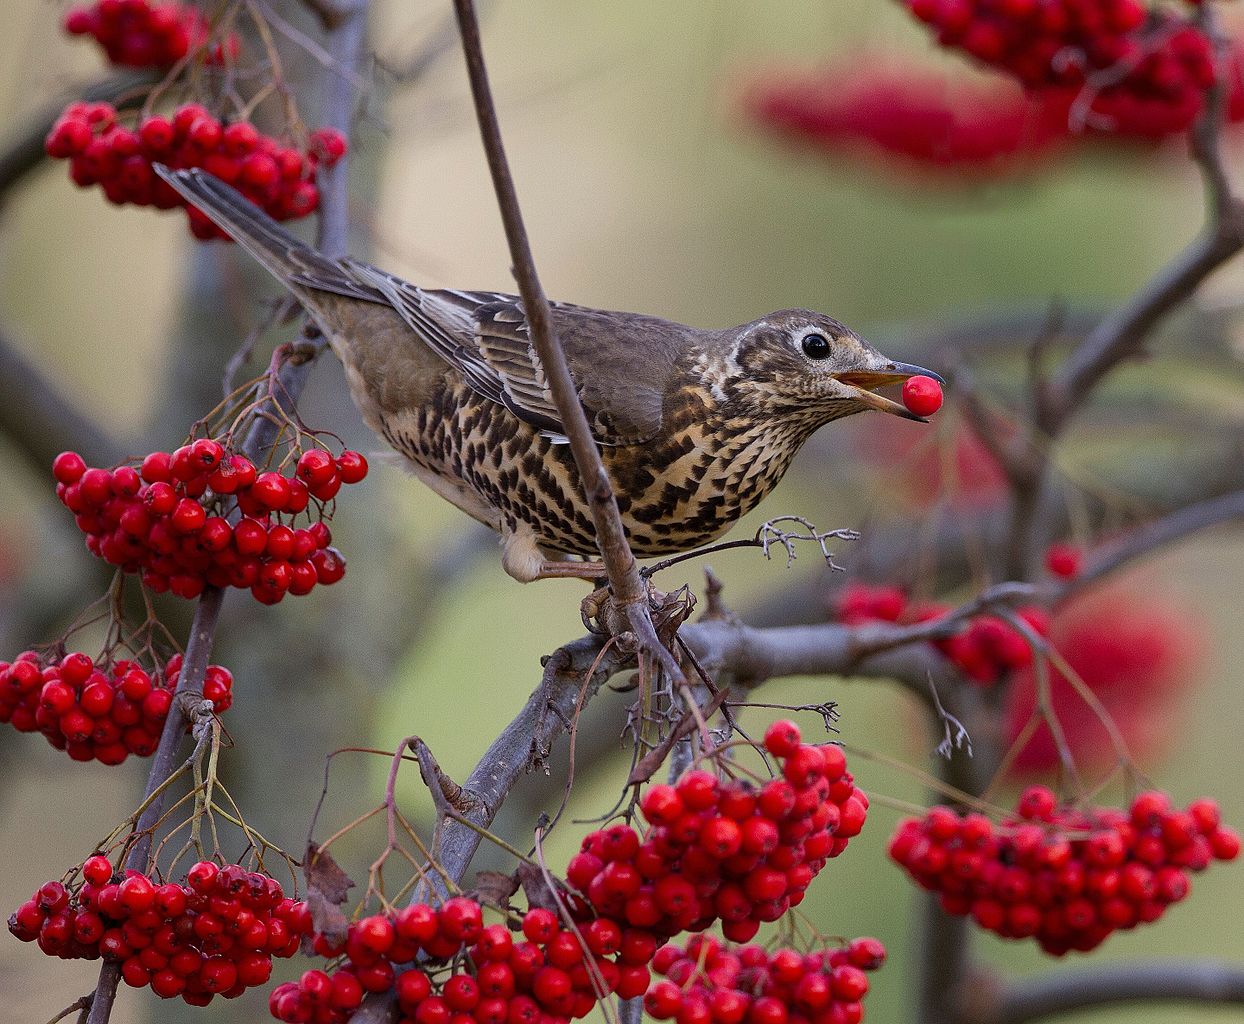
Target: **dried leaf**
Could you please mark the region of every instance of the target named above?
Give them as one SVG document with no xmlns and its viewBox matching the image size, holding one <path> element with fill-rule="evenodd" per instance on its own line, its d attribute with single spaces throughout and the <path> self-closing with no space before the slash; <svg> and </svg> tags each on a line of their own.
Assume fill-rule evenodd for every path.
<svg viewBox="0 0 1244 1024">
<path fill-rule="evenodd" d="M 348 919 L 339 907 L 346 902 L 348 892 L 355 884 L 330 855 L 322 851 L 313 843 L 308 845 L 302 868 L 307 881 L 306 901 L 312 919 L 314 932 L 321 934 L 333 945 L 345 942 L 349 925 Z M 311 955 L 311 939 L 308 935 L 304 940 L 304 952 Z"/>
<path fill-rule="evenodd" d="M 336 905 L 344 904 L 348 896 L 348 891 L 356 885 L 328 853 L 321 851 L 315 843 L 309 843 L 302 866 L 309 890 L 316 890 L 330 903 Z"/>
<path fill-rule="evenodd" d="M 534 908 L 538 907 L 558 912 L 558 902 L 550 888 L 547 879 L 538 866 L 521 862 L 516 869 L 515 875 L 520 883 L 527 898 L 529 907 Z"/>
<path fill-rule="evenodd" d="M 504 910 L 509 908 L 509 898 L 519 890 L 519 881 L 516 876 L 494 871 L 481 871 L 476 873 L 474 891 L 476 896 L 480 901 Z"/>
</svg>

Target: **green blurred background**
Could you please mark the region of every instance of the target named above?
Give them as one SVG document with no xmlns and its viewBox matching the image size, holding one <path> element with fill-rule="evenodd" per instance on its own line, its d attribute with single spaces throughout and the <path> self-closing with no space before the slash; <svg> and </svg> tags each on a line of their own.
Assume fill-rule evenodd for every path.
<svg viewBox="0 0 1244 1024">
<path fill-rule="evenodd" d="M 530 0 L 490 6 L 484 31 L 506 139 L 545 289 L 554 297 L 718 327 L 793 304 L 828 310 L 899 358 L 919 359 L 904 342 L 959 318 L 1062 301 L 1096 310 L 1131 293 L 1198 229 L 1199 181 L 1178 147 L 1123 156 L 1089 153 L 1024 182 L 913 190 L 871 170 L 783 151 L 742 123 L 737 97 L 753 75 L 863 62 L 880 49 L 939 60 L 899 5 L 871 0 L 593 4 Z M 372 477 L 343 501 L 333 528 L 352 566 L 343 584 L 266 611 L 233 594 L 217 657 L 237 674 L 237 699 L 226 723 L 237 742 L 225 765 L 256 825 L 292 850 L 301 849 L 328 750 L 353 745 L 389 748 L 408 733 L 423 735 L 450 774 L 461 779 L 539 679 L 539 657 L 579 634 L 578 587 L 550 582 L 521 588 L 502 573 L 491 539 L 400 471 L 378 460 Z M 136 451 L 171 445 L 211 403 L 217 366 L 258 312 L 253 296 L 274 294 L 220 246 L 195 255 L 180 217 L 108 206 L 97 191 L 72 188 L 62 165 L 46 165 L 0 207 L 0 324 L 54 383 Z M 376 262 L 421 284 L 511 290 L 507 258 L 457 54 L 451 51 L 413 87 L 383 86 L 359 141 L 355 209 Z M 1238 732 L 1244 720 L 1244 642 L 1239 629 L 1244 543 L 1219 534 L 1153 560 L 1140 577 L 1205 623 L 1210 653 L 1204 675 L 1168 713 L 1171 756 L 1146 768 L 1182 802 L 1207 792 L 1221 799 L 1228 822 L 1244 823 Z M 133 806 L 146 766 L 75 765 L 33 736 L 0 733 L 0 907 L 12 908 L 84 855 Z M 0 437 L 0 656 L 51 638 L 102 585 L 51 486 Z M 917 898 L 882 852 L 897 815 L 878 805 L 862 838 L 815 883 L 806 907 L 825 933 L 880 935 L 893 953 L 866 1006 L 873 1022 L 908 1018 Z M 872 418 L 824 431 L 739 536 L 776 513 L 801 512 L 826 528 L 905 514 L 885 485 L 896 468 L 867 441 Z M 103 69 L 90 47 L 60 35 L 61 6 L 42 0 L 8 0 L 0 43 L 0 109 L 13 129 Z M 1098 958 L 1244 953 L 1238 865 L 1209 871 L 1160 925 L 1111 938 Z M 904 695 L 884 683 L 805 678 L 766 687 L 768 701 L 840 701 L 843 739 L 929 768 L 932 742 Z M 1123 432 L 1091 420 L 1070 440 L 1066 467 L 1141 487 L 1159 468 L 1156 453 L 1193 458 L 1196 435 L 1147 428 L 1142 414 Z M 42 1021 L 92 987 L 95 965 L 52 962 L 5 935 L 0 943 L 0 1021 Z M 1112 394 L 1167 397 L 1181 389 L 1214 403 L 1215 429 L 1238 439 L 1244 408 L 1237 381 L 1203 370 L 1180 320 L 1165 339 L 1175 354 L 1121 373 Z M 740 610 L 822 572 L 808 554 L 790 570 L 738 551 L 713 560 L 732 606 Z M 385 762 L 358 754 L 338 759 L 321 837 L 381 796 Z M 443 22 L 446 4 L 382 2 L 374 4 L 380 54 L 397 61 Z M 305 417 L 371 453 L 377 448 L 344 398 L 340 368 L 327 359 L 316 371 Z M 262 997 L 194 1012 L 123 990 L 113 1020 L 266 1020 Z M 589 818 L 611 806 L 625 768 L 619 753 L 581 766 L 570 811 Z M 533 777 L 500 827 L 525 838 L 538 807 L 555 808 L 559 789 Z M 900 771 L 862 763 L 857 774 L 868 792 L 921 801 L 920 787 Z M 1053 968 L 1033 947 L 982 940 L 982 956 L 1019 973 Z M 1244 285 L 1239 266 L 1216 276 L 1200 300 L 1209 309 L 1238 304 Z M 604 692 L 584 730 L 614 737 L 627 697 Z M 186 309 L 185 294 L 224 276 L 232 301 Z M 342 848 L 357 878 L 382 841 L 379 829 Z M 981 380 L 1004 397 L 1018 389 L 1015 365 L 1004 360 Z M 575 828 L 561 826 L 548 853 L 557 865 L 575 843 Z M 1152 1020 L 1168 1010 L 1099 1012 L 1093 1020 Z M 1180 1020 L 1225 1019 L 1234 1011 L 1180 1010 Z M 411 812 L 428 813 L 413 782 L 402 791 Z M 935 458 L 927 442 L 907 458 Z"/>
</svg>

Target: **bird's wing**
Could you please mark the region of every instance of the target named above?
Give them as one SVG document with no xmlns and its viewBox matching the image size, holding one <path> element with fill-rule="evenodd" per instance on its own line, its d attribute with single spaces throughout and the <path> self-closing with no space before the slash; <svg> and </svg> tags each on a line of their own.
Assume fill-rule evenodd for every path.
<svg viewBox="0 0 1244 1024">
<path fill-rule="evenodd" d="M 422 289 L 368 265 L 350 261 L 350 272 L 364 286 L 381 293 L 411 327 L 435 352 L 459 370 L 474 391 L 509 408 L 516 416 L 555 438 L 565 438 L 565 427 L 554 403 L 543 365 L 531 343 L 529 327 L 519 298 L 501 293 Z M 679 349 L 673 338 L 663 338 L 662 326 L 681 332 L 688 329 L 652 318 L 553 303 L 555 325 L 596 441 L 614 446 L 647 442 L 660 431 L 666 383 Z M 645 337 L 654 337 L 665 343 L 655 347 L 640 344 Z"/>
</svg>

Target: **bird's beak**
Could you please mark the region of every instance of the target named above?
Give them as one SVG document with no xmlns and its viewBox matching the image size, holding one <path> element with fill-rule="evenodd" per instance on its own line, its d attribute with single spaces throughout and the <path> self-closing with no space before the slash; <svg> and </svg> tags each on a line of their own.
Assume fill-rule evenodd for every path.
<svg viewBox="0 0 1244 1024">
<path fill-rule="evenodd" d="M 891 361 L 878 370 L 856 370 L 836 374 L 834 378 L 855 391 L 851 397 L 866 407 L 919 422 L 929 422 L 925 418 L 911 412 L 902 405 L 874 392 L 876 388 L 904 381 L 913 376 L 927 376 L 944 385 L 944 379 L 934 371 L 912 364 Z"/>
</svg>

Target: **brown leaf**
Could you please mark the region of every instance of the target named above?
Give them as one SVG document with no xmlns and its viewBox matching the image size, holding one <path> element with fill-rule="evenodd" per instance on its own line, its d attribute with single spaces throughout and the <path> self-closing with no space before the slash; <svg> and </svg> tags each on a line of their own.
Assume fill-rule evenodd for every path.
<svg viewBox="0 0 1244 1024">
<path fill-rule="evenodd" d="M 480 901 L 501 909 L 509 909 L 509 898 L 519 890 L 519 882 L 516 876 L 494 871 L 481 871 L 476 873 L 474 891 L 476 896 Z"/>
<path fill-rule="evenodd" d="M 307 849 L 302 866 L 307 882 L 307 893 L 306 900 L 312 919 L 314 931 L 325 936 L 331 944 L 337 944 L 345 941 L 350 922 L 339 907 L 346 902 L 348 892 L 355 884 L 330 855 L 311 843 Z M 304 939 L 304 946 L 308 946 L 311 940 L 309 935 Z"/>
<path fill-rule="evenodd" d="M 348 896 L 348 891 L 356 885 L 328 853 L 321 851 L 315 843 L 309 843 L 302 866 L 309 890 L 317 890 L 329 903 L 336 905 L 344 904 Z"/>
<path fill-rule="evenodd" d="M 517 868 L 515 874 L 523 889 L 528 901 L 529 907 L 534 908 L 539 907 L 558 912 L 558 902 L 549 886 L 548 881 L 538 866 L 521 862 Z"/>
</svg>

